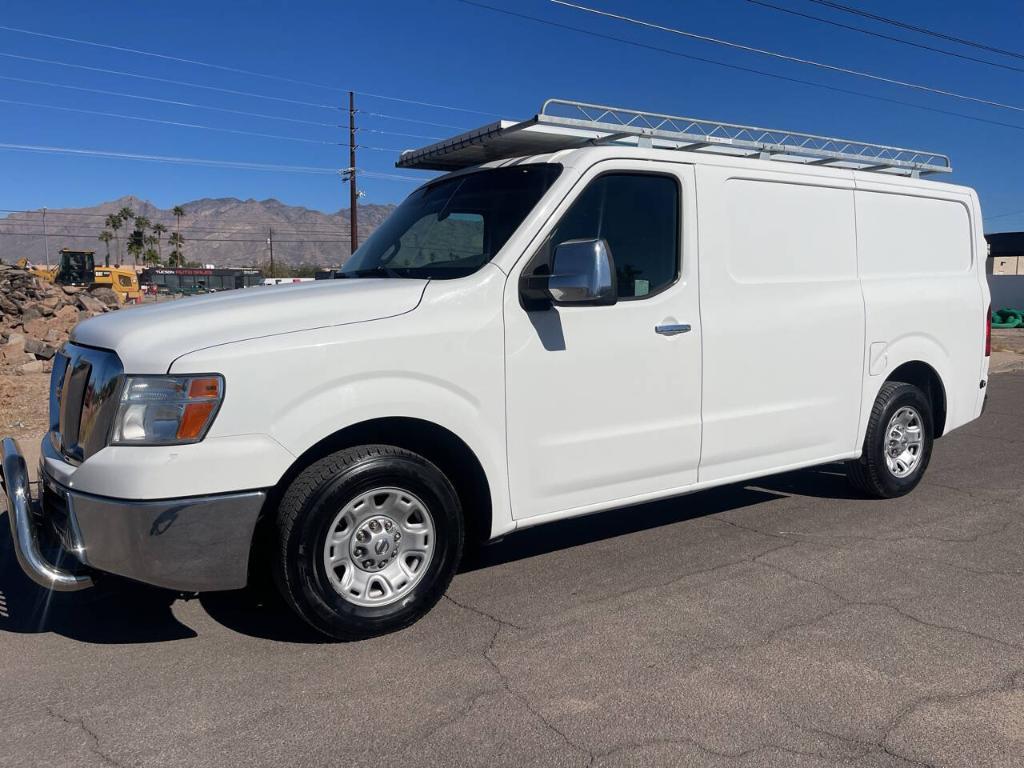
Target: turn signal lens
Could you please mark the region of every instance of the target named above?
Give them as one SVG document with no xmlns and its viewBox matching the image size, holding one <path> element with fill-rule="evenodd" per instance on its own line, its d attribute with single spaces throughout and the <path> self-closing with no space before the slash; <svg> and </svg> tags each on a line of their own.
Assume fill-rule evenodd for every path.
<svg viewBox="0 0 1024 768">
<path fill-rule="evenodd" d="M 208 377 L 192 379 L 189 386 L 188 395 L 190 399 L 199 399 L 208 398 L 219 399 L 220 395 L 220 377 Z"/>
<path fill-rule="evenodd" d="M 200 437 L 203 433 L 215 406 L 215 402 L 207 401 L 208 402 L 190 403 L 186 405 L 178 427 L 177 434 L 178 440 L 192 441 Z"/>
<path fill-rule="evenodd" d="M 110 443 L 117 445 L 170 445 L 194 443 L 202 440 L 211 426 L 224 395 L 224 381 L 222 375 L 206 375 L 198 376 L 126 376 Z"/>
</svg>

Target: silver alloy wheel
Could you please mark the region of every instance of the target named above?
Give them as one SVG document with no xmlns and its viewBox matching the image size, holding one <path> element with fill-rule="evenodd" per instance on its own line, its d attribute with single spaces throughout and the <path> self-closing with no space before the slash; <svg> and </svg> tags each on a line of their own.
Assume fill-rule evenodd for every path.
<svg viewBox="0 0 1024 768">
<path fill-rule="evenodd" d="M 892 417 L 886 430 L 884 450 L 886 463 L 891 474 L 898 478 L 904 478 L 913 473 L 920 462 L 924 443 L 923 421 L 917 410 L 909 406 L 902 406 Z"/>
<path fill-rule="evenodd" d="M 432 517 L 427 507 L 417 496 L 406 490 L 388 487 L 370 490 L 352 499 L 338 514 L 328 530 L 323 554 L 326 573 L 334 589 L 348 602 L 365 607 L 380 607 L 389 605 L 403 598 L 421 581 L 432 559 L 435 545 L 435 529 Z"/>
</svg>

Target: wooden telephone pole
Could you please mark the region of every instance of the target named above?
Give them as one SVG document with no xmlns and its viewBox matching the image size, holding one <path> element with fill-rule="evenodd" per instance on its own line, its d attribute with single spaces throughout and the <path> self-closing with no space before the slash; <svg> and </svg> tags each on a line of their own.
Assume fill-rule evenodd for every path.
<svg viewBox="0 0 1024 768">
<path fill-rule="evenodd" d="M 274 264 L 273 245 L 273 233 L 272 228 L 268 228 L 268 232 L 267 243 L 269 247 L 270 271 L 269 277 L 273 278 L 276 277 Z"/>
<path fill-rule="evenodd" d="M 358 247 L 358 224 L 357 203 L 358 197 L 356 171 L 356 137 L 354 92 L 349 91 L 349 167 L 348 171 L 350 191 L 350 252 L 354 252 Z"/>
</svg>

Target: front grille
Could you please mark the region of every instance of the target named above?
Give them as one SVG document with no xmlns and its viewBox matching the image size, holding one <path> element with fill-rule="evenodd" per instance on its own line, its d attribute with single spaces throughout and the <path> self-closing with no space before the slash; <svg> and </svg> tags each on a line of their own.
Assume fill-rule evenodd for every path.
<svg viewBox="0 0 1024 768">
<path fill-rule="evenodd" d="M 122 363 L 114 352 L 90 348 L 68 343 L 61 350 L 55 358 L 50 387 L 50 427 L 56 446 L 68 460 L 79 463 L 106 446 L 109 430 L 115 414 L 120 386 L 123 376 Z"/>
</svg>

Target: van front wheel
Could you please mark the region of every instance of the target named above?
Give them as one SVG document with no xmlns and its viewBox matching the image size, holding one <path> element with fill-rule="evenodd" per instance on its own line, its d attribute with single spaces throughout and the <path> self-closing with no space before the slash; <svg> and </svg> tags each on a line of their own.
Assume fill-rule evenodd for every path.
<svg viewBox="0 0 1024 768">
<path fill-rule="evenodd" d="M 930 460 L 933 437 L 933 418 L 929 400 L 919 388 L 903 382 L 888 382 L 882 386 L 871 411 L 861 458 L 847 463 L 847 475 L 854 487 L 868 495 L 879 498 L 892 498 L 908 494 L 920 481 Z"/>
<path fill-rule="evenodd" d="M 400 629 L 418 620 L 441 598 L 455 572 L 462 554 L 464 524 L 457 494 L 444 474 L 423 456 L 392 446 L 370 445 L 338 451 L 311 465 L 296 477 L 283 496 L 277 516 L 278 546 L 275 555 L 275 579 L 286 601 L 308 623 L 325 634 L 344 640 L 362 639 Z"/>
</svg>

